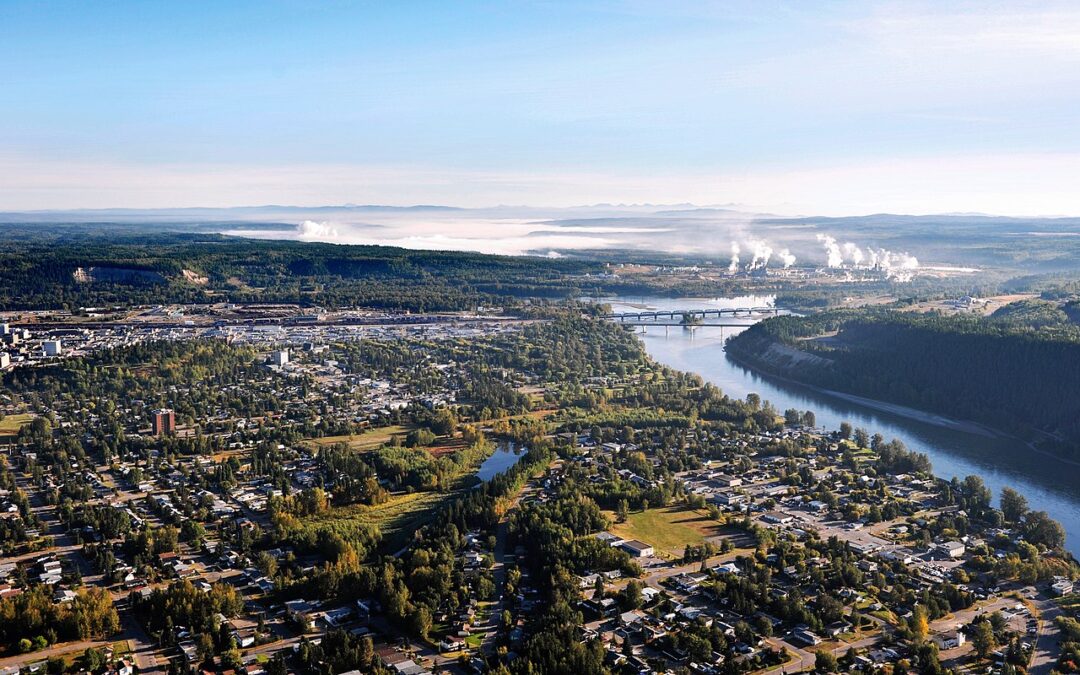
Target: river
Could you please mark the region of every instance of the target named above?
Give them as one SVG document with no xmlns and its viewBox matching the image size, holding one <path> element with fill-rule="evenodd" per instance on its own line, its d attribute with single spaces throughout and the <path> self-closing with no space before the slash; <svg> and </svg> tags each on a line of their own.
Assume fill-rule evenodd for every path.
<svg viewBox="0 0 1080 675">
<path fill-rule="evenodd" d="M 516 464 L 525 455 L 525 451 L 515 447 L 513 443 L 500 443 L 496 449 L 479 467 L 476 476 L 480 481 L 485 482 L 506 471 Z"/>
<path fill-rule="evenodd" d="M 818 426 L 836 430 L 843 420 L 889 439 L 898 438 L 910 448 L 927 454 L 933 463 L 935 474 L 945 479 L 975 474 L 981 476 L 997 498 L 1003 486 L 1013 487 L 1026 497 L 1031 509 L 1046 511 L 1063 525 L 1067 533 L 1067 548 L 1080 556 L 1080 467 L 1029 450 L 1021 443 L 1007 438 L 947 427 L 876 409 L 807 387 L 763 375 L 735 363 L 724 352 L 724 341 L 744 328 L 699 327 L 693 330 L 676 327 L 653 327 L 638 332 L 648 353 L 659 362 L 679 370 L 697 373 L 732 397 L 743 398 L 750 393 L 757 393 L 781 412 L 790 408 L 814 411 Z M 773 305 L 773 298 L 766 296 L 745 296 L 730 298 L 699 299 L 635 298 L 604 299 L 617 311 L 750 307 Z M 740 319 L 749 326 L 753 319 Z"/>
</svg>

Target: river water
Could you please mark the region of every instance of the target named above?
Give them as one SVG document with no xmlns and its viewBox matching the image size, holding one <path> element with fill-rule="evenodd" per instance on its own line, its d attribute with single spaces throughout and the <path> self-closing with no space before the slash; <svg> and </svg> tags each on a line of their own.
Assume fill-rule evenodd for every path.
<svg viewBox="0 0 1080 675">
<path fill-rule="evenodd" d="M 1046 511 L 1063 525 L 1067 533 L 1067 547 L 1075 554 L 1080 555 L 1080 467 L 1029 450 L 1015 440 L 949 428 L 868 407 L 807 387 L 759 374 L 735 363 L 724 354 L 724 340 L 745 328 L 698 327 L 694 329 L 652 326 L 637 332 L 649 354 L 659 362 L 679 370 L 697 373 L 732 397 L 741 398 L 755 392 L 781 412 L 790 408 L 814 411 L 818 426 L 836 430 L 843 421 L 882 435 L 887 439 L 898 438 L 910 448 L 928 455 L 938 476 L 946 479 L 974 474 L 981 476 L 997 498 L 1003 486 L 1013 487 L 1026 497 L 1031 509 Z M 756 307 L 773 305 L 773 298 L 766 296 L 704 299 L 632 298 L 604 299 L 617 311 Z M 754 321 L 746 318 L 736 321 L 750 325 Z"/>
<path fill-rule="evenodd" d="M 515 447 L 513 443 L 500 443 L 496 449 L 479 467 L 475 476 L 484 483 L 514 466 L 525 455 L 525 451 Z"/>
</svg>

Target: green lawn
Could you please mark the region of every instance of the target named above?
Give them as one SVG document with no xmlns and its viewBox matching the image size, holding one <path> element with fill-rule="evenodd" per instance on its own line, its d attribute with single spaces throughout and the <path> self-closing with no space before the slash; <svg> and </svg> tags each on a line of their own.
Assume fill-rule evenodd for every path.
<svg viewBox="0 0 1080 675">
<path fill-rule="evenodd" d="M 467 646 L 473 649 L 477 649 L 481 646 L 483 639 L 483 633 L 474 633 L 465 638 L 465 642 Z"/>
<path fill-rule="evenodd" d="M 687 544 L 700 545 L 706 538 L 725 534 L 724 528 L 706 515 L 704 511 L 697 511 L 678 505 L 629 513 L 626 523 L 617 523 L 613 512 L 607 512 L 613 523 L 610 531 L 622 538 L 640 540 L 653 546 L 658 554 L 674 557 L 681 557 Z"/>
<path fill-rule="evenodd" d="M 340 443 L 346 443 L 350 449 L 364 451 L 372 450 L 390 441 L 394 435 L 405 437 L 413 427 L 398 425 L 375 428 L 360 434 L 322 437 L 309 439 L 303 442 L 316 449 Z"/>
<path fill-rule="evenodd" d="M 17 435 L 22 427 L 28 424 L 32 420 L 33 416 L 27 413 L 9 415 L 0 420 L 0 436 L 7 435 Z"/>
</svg>

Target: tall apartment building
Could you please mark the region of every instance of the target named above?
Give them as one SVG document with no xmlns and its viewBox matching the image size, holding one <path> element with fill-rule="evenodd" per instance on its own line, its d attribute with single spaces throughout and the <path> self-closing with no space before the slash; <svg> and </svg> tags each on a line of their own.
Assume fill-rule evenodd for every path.
<svg viewBox="0 0 1080 675">
<path fill-rule="evenodd" d="M 154 435 L 159 436 L 175 433 L 175 412 L 171 409 L 163 408 L 152 411 L 152 427 Z"/>
</svg>

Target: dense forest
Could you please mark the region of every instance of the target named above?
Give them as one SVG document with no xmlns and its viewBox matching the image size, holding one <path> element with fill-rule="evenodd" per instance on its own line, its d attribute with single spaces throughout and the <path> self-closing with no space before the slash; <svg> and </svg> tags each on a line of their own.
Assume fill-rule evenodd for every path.
<svg viewBox="0 0 1080 675">
<path fill-rule="evenodd" d="M 418 251 L 372 246 L 340 246 L 328 244 L 240 239 L 211 233 L 155 233 L 150 229 L 102 226 L 8 227 L 0 233 L 0 309 L 59 308 L 166 302 L 253 301 L 330 305 L 361 305 L 422 310 L 461 309 L 502 298 L 564 297 L 593 288 L 583 287 L 584 274 L 602 272 L 601 264 L 531 258 L 496 257 L 473 254 Z"/>
<path fill-rule="evenodd" d="M 1007 306 L 990 316 L 926 314 L 875 309 L 829 311 L 806 317 L 780 317 L 760 323 L 728 342 L 728 351 L 733 357 L 768 372 L 826 388 L 874 398 L 970 420 L 1029 437 L 1068 456 L 1075 456 L 1080 448 L 1080 402 L 1076 396 L 1080 373 L 1080 328 L 1069 319 L 1070 304 L 1060 305 L 1044 301 L 1028 301 Z"/>
</svg>

